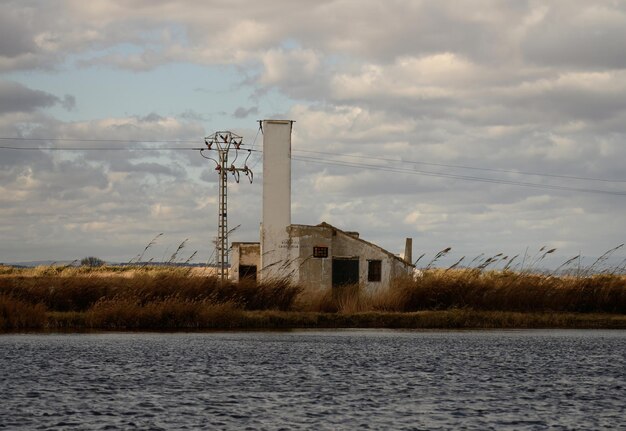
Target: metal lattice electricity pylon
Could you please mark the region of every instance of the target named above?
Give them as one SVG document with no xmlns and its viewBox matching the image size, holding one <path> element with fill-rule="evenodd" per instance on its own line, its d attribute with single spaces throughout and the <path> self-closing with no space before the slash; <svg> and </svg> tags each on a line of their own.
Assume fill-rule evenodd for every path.
<svg viewBox="0 0 626 431">
<path fill-rule="evenodd" d="M 247 166 L 247 162 L 253 150 L 242 148 L 242 142 L 243 138 L 229 131 L 216 132 L 212 135 L 205 137 L 205 143 L 208 148 L 200 150 L 202 156 L 215 162 L 219 178 L 218 221 L 218 230 L 216 242 L 216 261 L 218 269 L 220 281 L 223 284 L 227 276 L 228 268 L 228 216 L 227 212 L 228 206 L 228 196 L 227 192 L 228 174 L 232 174 L 236 182 L 239 182 L 241 173 L 247 176 L 251 184 L 253 180 L 253 171 Z M 236 163 L 240 152 L 248 153 L 243 163 L 243 166 L 236 167 Z M 205 155 L 203 151 L 217 151 L 217 159 Z M 229 154 L 234 151 L 234 160 L 229 164 Z"/>
</svg>

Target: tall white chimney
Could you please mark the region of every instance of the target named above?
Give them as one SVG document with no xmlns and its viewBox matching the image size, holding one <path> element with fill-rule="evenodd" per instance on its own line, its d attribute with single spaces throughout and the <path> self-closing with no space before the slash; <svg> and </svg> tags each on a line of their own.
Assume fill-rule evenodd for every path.
<svg viewBox="0 0 626 431">
<path fill-rule="evenodd" d="M 287 120 L 262 120 L 263 138 L 263 188 L 261 232 L 260 238 L 261 268 L 259 275 L 260 279 L 270 278 L 274 268 L 279 267 L 282 261 L 287 257 L 286 250 L 289 238 L 287 230 L 291 223 L 291 134 L 293 121 Z"/>
</svg>

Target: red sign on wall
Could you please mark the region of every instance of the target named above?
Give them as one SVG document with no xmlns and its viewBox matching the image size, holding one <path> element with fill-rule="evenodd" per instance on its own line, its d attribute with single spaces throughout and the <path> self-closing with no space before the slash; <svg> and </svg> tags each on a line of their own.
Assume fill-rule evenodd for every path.
<svg viewBox="0 0 626 431">
<path fill-rule="evenodd" d="M 316 246 L 317 247 L 313 247 L 313 257 L 318 258 L 327 258 L 328 256 L 328 247 L 324 247 Z"/>
</svg>

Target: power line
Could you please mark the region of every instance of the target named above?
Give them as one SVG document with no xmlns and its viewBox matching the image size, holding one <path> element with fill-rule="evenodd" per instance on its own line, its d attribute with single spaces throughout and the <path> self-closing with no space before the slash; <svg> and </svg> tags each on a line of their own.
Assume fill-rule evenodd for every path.
<svg viewBox="0 0 626 431">
<path fill-rule="evenodd" d="M 292 158 L 297 161 L 355 168 L 362 168 L 399 173 L 456 179 L 463 180 L 499 184 L 504 184 L 542 189 L 598 193 L 620 196 L 625 196 L 626 192 L 617 192 L 604 190 L 532 183 L 527 182 L 471 176 L 414 169 L 349 162 L 304 156 Z M 398 159 L 380 158 L 338 153 L 331 154 L 312 150 L 293 150 L 297 152 L 322 154 L 330 156 L 349 157 L 398 163 L 423 164 L 443 167 L 468 169 L 549 177 L 619 183 L 626 182 L 622 180 L 613 180 L 551 174 L 543 174 L 491 168 L 484 168 L 426 162 L 408 161 Z M 141 147 L 137 148 L 125 147 L 76 147 L 72 148 L 58 147 L 24 147 L 0 146 L 0 149 L 21 150 L 56 151 L 174 151 L 178 150 L 197 151 L 208 151 L 207 147 L 171 147 L 151 148 Z M 0 141 L 14 139 L 21 140 L 87 142 L 116 142 L 157 143 L 188 142 L 198 142 L 196 141 L 114 140 L 93 139 L 93 140 L 61 138 L 55 139 L 33 138 L 12 138 L 0 137 Z M 262 153 L 262 150 L 250 148 L 243 151 Z"/>
<path fill-rule="evenodd" d="M 32 151 L 30 150 L 39 151 L 161 151 L 184 150 L 191 150 L 196 151 L 203 150 L 207 150 L 206 148 L 196 147 L 198 148 L 186 147 L 169 147 L 151 148 L 139 147 L 135 148 L 127 147 L 66 147 L 24 147 L 0 146 L 0 149 L 21 150 Z"/>
<path fill-rule="evenodd" d="M 309 150 L 294 149 L 293 152 L 328 155 L 343 157 L 372 160 L 373 159 L 390 162 L 434 166 L 461 169 L 474 170 L 514 174 L 530 176 L 548 177 L 614 183 L 625 183 L 626 180 L 618 179 L 610 179 L 569 175 L 554 174 L 503 169 L 499 168 L 491 168 L 463 165 L 389 158 L 385 158 L 342 153 L 331 153 Z M 199 150 L 204 149 L 195 147 L 131 148 L 89 147 L 75 148 L 41 147 L 28 147 L 0 146 L 0 149 L 25 150 L 73 151 L 123 151 L 127 150 L 154 151 L 188 150 Z M 135 143 L 174 143 L 179 142 L 192 143 L 196 143 L 198 140 L 152 140 L 96 139 L 64 138 L 35 138 L 13 137 L 0 137 L 0 140 L 35 141 L 74 142 L 102 142 Z M 254 148 L 260 129 L 259 129 L 250 150 L 254 152 L 263 152 Z"/>
<path fill-rule="evenodd" d="M 355 154 L 332 153 L 333 156 L 337 156 L 373 160 L 373 159 L 391 162 L 426 165 L 433 166 L 464 169 L 517 174 L 522 175 L 548 177 L 582 180 L 604 182 L 624 183 L 626 180 L 617 180 L 597 178 L 577 176 L 529 172 L 496 168 L 487 168 L 462 165 L 437 163 L 431 162 L 406 160 L 402 159 L 383 158 L 379 157 L 354 155 Z M 328 155 L 328 153 L 324 152 L 308 150 L 293 150 L 297 152 Z"/>
<path fill-rule="evenodd" d="M 199 140 L 160 140 L 116 139 L 101 139 L 79 138 L 37 138 L 15 137 L 0 137 L 0 140 L 29 141 L 34 141 L 32 142 L 41 141 L 68 142 L 122 142 L 126 143 L 130 142 L 135 143 L 174 143 L 178 142 L 191 143 L 197 143 Z"/>
<path fill-rule="evenodd" d="M 0 146 L 0 149 L 20 150 L 59 151 L 163 151 L 184 150 L 193 151 L 206 150 L 206 147 L 160 147 L 156 148 L 144 147 L 37 147 L 31 146 L 27 147 L 17 146 Z M 115 143 L 138 143 L 161 144 L 184 143 L 198 143 L 198 140 L 144 140 L 122 139 L 100 139 L 66 138 L 36 138 L 14 137 L 0 137 L 0 140 L 7 141 L 56 142 L 83 142 L 106 143 L 110 142 Z"/>
<path fill-rule="evenodd" d="M 309 157 L 293 157 L 294 160 L 299 161 L 338 166 L 357 168 L 363 168 L 398 173 L 448 178 L 471 181 L 519 186 L 543 189 L 592 193 L 597 193 L 621 196 L 626 196 L 626 192 L 617 192 L 595 189 L 579 188 L 563 186 L 543 184 L 497 179 L 451 174 L 402 168 L 395 168 L 378 165 L 372 165 L 353 162 L 345 162 Z"/>
<path fill-rule="evenodd" d="M 262 122 L 259 122 L 259 128 L 258 128 L 253 142 L 251 146 L 250 151 L 262 153 L 262 150 L 258 151 L 256 151 L 254 149 L 259 133 L 262 133 Z M 255 155 L 255 159 L 253 162 L 250 167 L 251 169 L 255 168 L 257 164 L 261 161 L 262 158 L 260 156 L 256 157 Z"/>
</svg>

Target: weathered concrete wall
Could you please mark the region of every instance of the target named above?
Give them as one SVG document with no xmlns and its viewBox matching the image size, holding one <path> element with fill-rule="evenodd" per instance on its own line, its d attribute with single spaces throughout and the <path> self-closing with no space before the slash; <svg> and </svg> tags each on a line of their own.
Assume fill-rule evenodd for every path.
<svg viewBox="0 0 626 431">
<path fill-rule="evenodd" d="M 239 265 L 252 265 L 260 267 L 260 244 L 257 242 L 234 242 L 231 246 L 231 264 L 230 279 L 236 282 L 239 282 Z"/>
<path fill-rule="evenodd" d="M 262 124 L 263 130 L 263 185 L 262 218 L 260 239 L 261 243 L 261 262 L 259 276 L 261 280 L 280 276 L 286 268 L 282 266 L 291 259 L 290 252 L 290 239 L 287 230 L 291 223 L 291 139 L 292 121 L 284 120 L 264 120 Z"/>
<path fill-rule="evenodd" d="M 298 281 L 300 262 L 299 256 L 300 244 L 300 238 L 296 236 L 293 237 L 289 236 L 289 228 L 287 228 L 285 236 L 286 238 L 276 245 L 276 249 L 261 255 L 261 259 L 263 267 L 263 271 L 260 275 L 259 280 L 282 279 L 291 279 L 294 283 Z"/>
<path fill-rule="evenodd" d="M 317 226 L 299 225 L 290 225 L 286 230 L 286 238 L 277 247 L 278 251 L 272 254 L 274 261 L 265 271 L 261 279 L 267 280 L 273 277 L 282 278 L 289 278 L 294 282 L 310 290 L 330 289 L 332 285 L 332 270 L 333 258 L 357 258 L 359 262 L 359 283 L 371 292 L 388 285 L 391 280 L 409 273 L 413 267 L 401 259 L 375 245 L 360 239 L 354 232 L 347 233 L 326 224 Z M 235 281 L 239 281 L 239 265 L 256 265 L 261 269 L 260 243 L 236 243 L 232 245 L 233 249 L 231 278 Z M 381 260 L 381 281 L 368 281 L 369 260 Z M 329 256 L 323 258 L 313 256 L 314 247 L 327 247 Z"/>
<path fill-rule="evenodd" d="M 358 257 L 359 263 L 359 282 L 367 291 L 374 291 L 383 287 L 387 286 L 392 279 L 407 273 L 407 268 L 406 264 L 395 256 L 372 244 L 364 241 L 360 241 L 352 236 L 339 231 L 333 238 L 333 257 Z M 381 281 L 368 281 L 369 260 L 381 260 Z"/>
<path fill-rule="evenodd" d="M 407 272 L 408 267 L 406 263 L 373 244 L 358 239 L 358 233 L 342 231 L 324 223 L 318 226 L 291 225 L 291 142 L 292 120 L 264 120 L 262 124 L 263 130 L 263 190 L 258 277 L 260 281 L 276 278 L 290 278 L 295 282 L 312 289 L 328 288 L 332 287 L 332 257 L 357 257 L 359 261 L 359 282 L 369 289 L 375 289 L 388 284 L 389 280 Z M 368 260 L 381 260 L 381 282 L 368 282 Z M 238 266 L 253 263 L 244 263 L 243 248 L 239 247 L 239 252 L 233 254 L 233 279 L 238 279 Z M 328 247 L 328 257 L 313 257 L 313 247 Z"/>
<path fill-rule="evenodd" d="M 298 225 L 292 225 L 290 229 L 290 236 L 299 238 L 297 254 L 298 258 L 298 262 L 297 277 L 293 280 L 306 288 L 316 290 L 330 287 L 332 283 L 332 256 L 333 252 L 332 229 L 314 226 Z M 328 258 L 319 258 L 313 257 L 313 251 L 314 247 L 328 247 Z"/>
<path fill-rule="evenodd" d="M 291 264 L 291 268 L 296 271 L 297 275 L 293 280 L 309 289 L 326 289 L 332 287 L 332 257 L 343 258 L 359 258 L 359 283 L 368 290 L 373 291 L 387 285 L 394 278 L 407 274 L 409 267 L 405 262 L 377 246 L 359 239 L 352 233 L 348 234 L 329 225 L 314 226 L 298 225 L 292 225 L 289 230 L 289 234 L 293 239 L 298 238 L 297 247 L 290 248 L 291 256 L 297 255 L 298 265 Z M 381 282 L 368 282 L 368 260 L 381 260 Z M 314 247 L 328 247 L 328 258 L 313 257 L 313 251 Z"/>
</svg>

